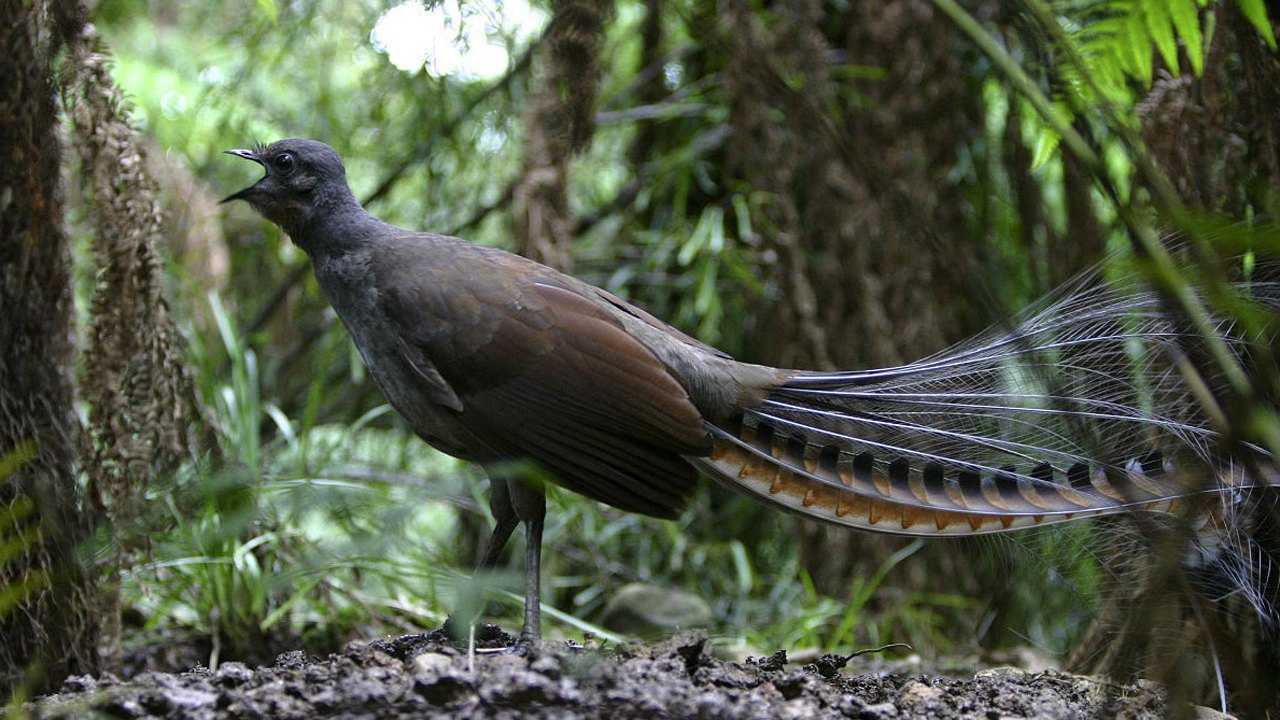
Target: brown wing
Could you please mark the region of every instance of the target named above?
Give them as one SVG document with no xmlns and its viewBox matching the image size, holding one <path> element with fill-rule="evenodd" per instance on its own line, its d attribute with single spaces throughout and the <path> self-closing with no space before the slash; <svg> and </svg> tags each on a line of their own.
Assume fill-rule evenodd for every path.
<svg viewBox="0 0 1280 720">
<path fill-rule="evenodd" d="M 730 355 L 716 348 L 702 342 L 654 316 L 646 310 L 623 299 L 614 294 L 599 288 L 592 287 L 592 291 L 618 309 L 673 337 L 686 344 L 699 349 L 715 357 L 730 359 Z"/>
<path fill-rule="evenodd" d="M 402 289 L 383 296 L 388 315 L 405 331 L 405 341 L 421 350 L 460 399 L 463 408 L 458 420 L 506 457 L 536 459 L 568 489 L 622 509 L 662 517 L 672 517 L 684 506 L 696 485 L 696 471 L 681 455 L 708 453 L 710 441 L 699 414 L 682 386 L 653 354 L 629 334 L 597 300 L 580 295 L 558 276 L 514 257 L 461 250 L 437 269 L 436 283 L 392 283 L 387 286 Z"/>
</svg>

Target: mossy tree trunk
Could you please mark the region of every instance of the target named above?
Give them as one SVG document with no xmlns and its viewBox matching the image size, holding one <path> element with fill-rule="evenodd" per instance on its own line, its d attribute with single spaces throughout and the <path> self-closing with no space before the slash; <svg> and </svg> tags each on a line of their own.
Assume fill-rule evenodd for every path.
<svg viewBox="0 0 1280 720">
<path fill-rule="evenodd" d="M 573 224 L 568 203 L 568 168 L 572 155 L 588 146 L 594 131 L 594 117 L 600 74 L 598 58 L 606 21 L 612 9 L 612 0 L 556 0 L 552 5 L 553 17 L 541 47 L 541 62 L 535 65 L 534 87 L 524 117 L 525 134 L 524 166 L 521 178 L 513 190 L 517 248 L 521 254 L 566 272 L 572 269 Z"/>
<path fill-rule="evenodd" d="M 80 25 L 75 4 L 0 0 L 0 54 L 6 61 L 0 76 L 0 458 L 5 458 L 0 490 L 0 694 L 12 690 L 39 691 L 74 673 L 94 672 L 97 668 L 97 631 L 93 577 L 86 567 L 84 546 L 92 524 L 77 479 L 77 458 L 83 435 L 74 410 L 71 277 L 60 184 L 61 148 L 52 72 L 54 62 Z"/>
</svg>

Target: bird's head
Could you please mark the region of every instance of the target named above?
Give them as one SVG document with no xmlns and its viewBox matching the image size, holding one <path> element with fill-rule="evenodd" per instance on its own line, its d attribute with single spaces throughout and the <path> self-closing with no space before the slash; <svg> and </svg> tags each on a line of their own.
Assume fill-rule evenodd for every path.
<svg viewBox="0 0 1280 720">
<path fill-rule="evenodd" d="M 255 183 L 223 199 L 223 203 L 239 199 L 244 200 L 267 219 L 280 226 L 296 240 L 298 233 L 304 232 L 308 225 L 326 212 L 354 204 L 358 206 L 347 184 L 344 166 L 336 151 L 324 143 L 306 139 L 284 139 L 267 146 L 258 145 L 251 149 L 229 150 L 225 153 L 257 162 L 265 169 L 265 175 Z"/>
</svg>

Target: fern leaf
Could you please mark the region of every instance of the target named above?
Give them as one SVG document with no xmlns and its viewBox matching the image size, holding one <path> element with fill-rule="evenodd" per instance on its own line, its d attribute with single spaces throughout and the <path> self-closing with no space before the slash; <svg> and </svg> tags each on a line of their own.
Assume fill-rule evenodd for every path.
<svg viewBox="0 0 1280 720">
<path fill-rule="evenodd" d="M 1167 7 L 1178 36 L 1184 44 L 1186 53 L 1194 75 L 1198 77 L 1203 73 L 1204 56 L 1203 41 L 1199 17 L 1199 10 L 1195 0 L 1169 0 Z M 1203 0 L 1199 4 L 1204 5 Z"/>
<path fill-rule="evenodd" d="M 1273 51 L 1277 49 L 1277 42 L 1268 18 L 1264 0 L 1238 0 L 1241 12 L 1257 30 Z"/>
<path fill-rule="evenodd" d="M 1125 40 L 1128 46 L 1129 58 L 1133 75 L 1143 82 L 1144 87 L 1149 87 L 1152 81 L 1153 65 L 1151 44 L 1144 19 L 1145 14 L 1142 2 L 1137 2 L 1131 7 L 1125 23 Z"/>
<path fill-rule="evenodd" d="M 1145 18 L 1148 32 L 1168 69 L 1175 76 L 1179 74 L 1178 50 L 1168 6 L 1164 0 L 1156 0 L 1146 3 Z"/>
</svg>

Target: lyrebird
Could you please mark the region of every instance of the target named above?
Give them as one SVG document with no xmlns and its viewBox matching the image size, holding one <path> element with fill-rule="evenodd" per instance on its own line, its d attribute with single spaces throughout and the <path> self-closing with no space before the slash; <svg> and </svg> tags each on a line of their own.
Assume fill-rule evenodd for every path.
<svg viewBox="0 0 1280 720">
<path fill-rule="evenodd" d="M 351 194 L 339 155 L 323 142 L 292 139 L 232 154 L 260 163 L 267 173 L 260 181 L 226 199 L 245 199 L 310 255 L 318 281 L 385 396 L 421 438 L 445 452 L 496 469 L 511 460 L 534 460 L 566 488 L 623 510 L 670 518 L 686 506 L 700 473 L 768 502 L 827 522 L 874 531 L 933 536 L 993 533 L 1134 509 L 1169 513 L 1189 495 L 1277 483 L 1270 457 L 1259 448 L 1240 446 L 1262 465 L 1217 457 L 1218 441 L 1176 360 L 1189 334 L 1163 313 L 1156 297 L 1139 289 L 1081 282 L 1049 299 L 1004 329 L 993 331 L 936 356 L 897 368 L 831 373 L 778 369 L 742 363 L 686 335 L 611 293 L 519 256 L 450 237 L 396 228 L 368 214 Z M 539 560 L 545 504 L 543 490 L 521 477 L 491 472 L 495 526 L 481 565 L 491 565 L 520 521 L 527 529 L 525 637 L 539 635 Z M 1280 283 L 1255 281 L 1241 288 L 1269 310 L 1280 310 Z M 1243 357 L 1245 345 L 1224 319 L 1217 328 L 1233 353 Z"/>
</svg>

